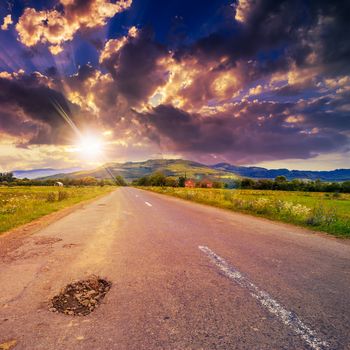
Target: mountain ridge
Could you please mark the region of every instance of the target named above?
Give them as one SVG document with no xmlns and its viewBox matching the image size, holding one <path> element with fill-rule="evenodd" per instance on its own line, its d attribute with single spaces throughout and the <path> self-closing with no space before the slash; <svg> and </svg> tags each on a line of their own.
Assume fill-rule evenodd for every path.
<svg viewBox="0 0 350 350">
<path fill-rule="evenodd" d="M 197 179 L 208 178 L 215 180 L 227 182 L 242 177 L 247 177 L 255 179 L 273 179 L 277 176 L 284 176 L 289 180 L 297 179 L 310 180 L 319 180 L 330 182 L 338 182 L 350 180 L 350 169 L 337 169 L 329 171 L 317 171 L 291 170 L 283 168 L 279 169 L 269 169 L 261 167 L 252 167 L 238 166 L 227 163 L 219 163 L 212 165 L 206 165 L 195 161 L 179 159 L 151 159 L 146 161 L 136 162 L 127 162 L 123 163 L 115 162 L 111 162 L 107 163 L 103 166 L 90 170 L 82 170 L 70 173 L 59 173 L 44 177 L 42 179 L 67 177 L 76 178 L 80 178 L 88 176 L 99 178 L 109 178 L 109 171 L 115 176 L 119 175 L 124 177 L 128 182 L 151 174 L 155 172 L 162 172 L 164 175 L 173 177 L 184 176 Z"/>
<path fill-rule="evenodd" d="M 54 168 L 44 168 L 25 170 L 13 170 L 12 172 L 15 177 L 21 179 L 26 178 L 31 179 L 35 179 L 52 175 L 54 175 L 59 174 L 57 173 L 64 174 L 71 173 L 76 171 L 81 170 L 81 168 L 75 167 L 73 168 L 56 169 Z"/>
<path fill-rule="evenodd" d="M 297 179 L 316 180 L 318 179 L 324 181 L 345 181 L 350 180 L 350 169 L 341 168 L 328 171 L 297 170 L 290 170 L 285 168 L 275 169 L 269 169 L 261 167 L 247 167 L 237 166 L 227 163 L 217 163 L 219 164 L 212 165 L 212 167 L 219 170 L 223 170 L 236 173 L 243 177 L 247 177 L 259 179 L 273 179 L 277 176 L 285 176 L 289 180 Z"/>
</svg>

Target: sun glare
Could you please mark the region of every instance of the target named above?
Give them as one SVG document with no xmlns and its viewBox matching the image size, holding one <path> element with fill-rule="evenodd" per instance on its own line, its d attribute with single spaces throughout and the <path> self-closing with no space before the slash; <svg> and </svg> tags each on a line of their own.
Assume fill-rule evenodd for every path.
<svg viewBox="0 0 350 350">
<path fill-rule="evenodd" d="M 77 151 L 86 158 L 96 158 L 97 156 L 102 155 L 103 149 L 103 143 L 99 138 L 95 136 L 90 135 L 88 136 L 82 136 L 77 144 Z"/>
</svg>

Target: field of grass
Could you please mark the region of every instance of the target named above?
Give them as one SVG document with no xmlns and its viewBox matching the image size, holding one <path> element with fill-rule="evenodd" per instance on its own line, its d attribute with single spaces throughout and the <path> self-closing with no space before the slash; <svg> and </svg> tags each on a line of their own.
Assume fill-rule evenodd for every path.
<svg viewBox="0 0 350 350">
<path fill-rule="evenodd" d="M 257 190 L 240 190 L 188 188 L 152 187 L 144 187 L 143 189 L 201 203 L 255 215 L 311 228 L 312 229 L 322 231 L 341 237 L 350 238 L 350 194 L 315 193 L 311 192 L 301 192 Z"/>
<path fill-rule="evenodd" d="M 17 187 L 0 187 L 0 233 L 21 225 L 48 214 L 73 205 L 82 201 L 90 199 L 109 192 L 116 188 L 111 186 L 97 187 L 72 187 L 68 188 L 48 187 L 28 187 L 21 186 Z"/>
</svg>

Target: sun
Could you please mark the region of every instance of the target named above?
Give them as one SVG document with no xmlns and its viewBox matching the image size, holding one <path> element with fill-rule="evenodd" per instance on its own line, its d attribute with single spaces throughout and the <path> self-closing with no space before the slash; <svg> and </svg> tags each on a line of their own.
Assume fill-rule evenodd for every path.
<svg viewBox="0 0 350 350">
<path fill-rule="evenodd" d="M 102 140 L 97 137 L 98 136 L 90 135 L 84 135 L 86 136 L 81 136 L 76 146 L 77 146 L 77 150 L 84 158 L 88 158 L 90 159 L 95 158 L 103 154 L 103 144 Z"/>
</svg>

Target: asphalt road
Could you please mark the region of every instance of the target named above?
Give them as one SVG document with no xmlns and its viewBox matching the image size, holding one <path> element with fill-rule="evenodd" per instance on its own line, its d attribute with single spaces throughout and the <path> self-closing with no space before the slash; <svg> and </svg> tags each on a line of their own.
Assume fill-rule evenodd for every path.
<svg viewBox="0 0 350 350">
<path fill-rule="evenodd" d="M 15 349 L 75 349 L 292 349 L 350 349 L 350 243 L 287 225 L 273 222 L 131 188 L 120 189 L 79 209 L 35 233 L 16 238 L 18 244 L 6 244 L 10 239 L 9 234 L 0 238 L 0 345 L 12 341 Z M 109 279 L 113 285 L 100 307 L 86 317 L 73 317 L 48 311 L 48 300 L 72 280 L 84 278 L 92 273 Z"/>
</svg>

